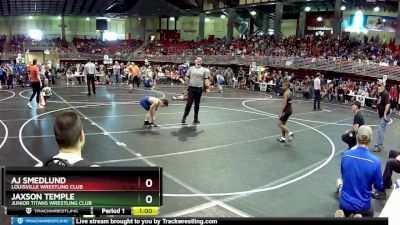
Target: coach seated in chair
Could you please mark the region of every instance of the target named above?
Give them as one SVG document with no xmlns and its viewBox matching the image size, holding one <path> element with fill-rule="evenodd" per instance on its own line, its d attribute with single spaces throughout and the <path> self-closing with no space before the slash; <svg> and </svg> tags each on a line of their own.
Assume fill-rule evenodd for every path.
<svg viewBox="0 0 400 225">
<path fill-rule="evenodd" d="M 70 111 L 66 111 L 57 116 L 54 123 L 54 132 L 59 149 L 59 153 L 47 161 L 43 166 L 57 166 L 66 167 L 70 166 L 85 167 L 96 167 L 98 166 L 82 158 L 82 150 L 84 146 L 85 142 L 85 134 L 83 130 L 83 125 L 80 116 L 76 112 Z"/>
</svg>

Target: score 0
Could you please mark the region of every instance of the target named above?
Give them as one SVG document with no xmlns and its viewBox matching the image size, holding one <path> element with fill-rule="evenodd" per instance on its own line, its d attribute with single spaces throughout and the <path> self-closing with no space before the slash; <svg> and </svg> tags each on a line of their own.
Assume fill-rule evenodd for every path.
<svg viewBox="0 0 400 225">
<path fill-rule="evenodd" d="M 153 198 L 156 196 L 154 195 L 155 193 L 160 191 L 160 187 L 159 182 L 157 177 L 153 177 L 149 176 L 151 177 L 143 177 L 145 178 L 141 180 L 141 187 L 140 189 L 145 192 L 143 196 L 144 198 L 144 203 L 147 205 L 153 205 L 155 200 L 157 203 L 158 201 L 158 200 Z"/>
<path fill-rule="evenodd" d="M 153 180 L 150 178 L 149 178 L 145 180 L 145 186 L 148 188 L 152 188 L 153 186 Z"/>
<path fill-rule="evenodd" d="M 145 180 L 145 184 L 146 188 L 150 188 L 150 190 L 153 186 L 153 180 L 150 178 L 149 178 Z M 152 196 L 150 195 L 146 195 L 145 200 L 145 201 L 147 204 L 151 204 L 153 200 Z"/>
</svg>

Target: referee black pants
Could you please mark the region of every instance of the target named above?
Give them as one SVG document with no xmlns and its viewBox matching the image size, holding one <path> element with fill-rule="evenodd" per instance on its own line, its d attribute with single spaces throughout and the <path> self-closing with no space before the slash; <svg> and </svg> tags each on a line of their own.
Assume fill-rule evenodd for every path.
<svg viewBox="0 0 400 225">
<path fill-rule="evenodd" d="M 195 113 L 194 114 L 194 118 L 195 120 L 198 119 L 198 115 L 200 106 L 200 101 L 202 93 L 202 87 L 193 87 L 189 86 L 188 91 L 188 97 L 186 106 L 183 118 L 186 119 L 186 118 L 190 112 L 193 102 L 193 100 L 195 104 L 194 109 Z"/>
<path fill-rule="evenodd" d="M 95 84 L 95 78 L 94 74 L 88 74 L 87 77 L 87 82 L 88 92 L 89 96 L 91 93 L 90 86 L 90 82 L 92 85 L 94 95 L 95 93 L 96 95 Z"/>
<path fill-rule="evenodd" d="M 318 109 L 316 108 L 320 109 L 321 93 L 322 92 L 318 89 L 315 89 L 314 92 L 315 93 L 314 100 L 314 109 Z"/>
</svg>

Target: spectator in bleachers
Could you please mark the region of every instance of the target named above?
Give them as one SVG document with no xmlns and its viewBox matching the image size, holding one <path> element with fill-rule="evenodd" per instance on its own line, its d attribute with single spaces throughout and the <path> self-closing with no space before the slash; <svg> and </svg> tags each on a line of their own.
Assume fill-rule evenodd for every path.
<svg viewBox="0 0 400 225">
<path fill-rule="evenodd" d="M 74 38 L 73 42 L 77 49 L 81 53 L 85 53 L 91 55 L 99 55 L 101 56 L 106 55 L 110 55 L 111 57 L 123 55 L 126 55 L 135 51 L 143 42 L 140 40 L 128 40 L 106 41 L 102 41 L 94 39 L 88 39 Z"/>
</svg>

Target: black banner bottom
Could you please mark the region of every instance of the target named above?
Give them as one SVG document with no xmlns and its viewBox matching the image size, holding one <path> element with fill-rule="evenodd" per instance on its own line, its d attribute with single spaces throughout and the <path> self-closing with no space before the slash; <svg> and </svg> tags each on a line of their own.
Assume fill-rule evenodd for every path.
<svg viewBox="0 0 400 225">
<path fill-rule="evenodd" d="M 75 218 L 74 225 L 87 224 L 111 224 L 134 225 L 159 225 L 182 224 L 205 225 L 212 225 L 216 224 L 220 225 L 231 224 L 247 224 L 245 225 L 254 224 L 269 224 L 274 225 L 293 224 L 322 225 L 328 224 L 331 225 L 355 225 L 359 224 L 370 225 L 388 225 L 388 218 L 167 218 L 142 218 L 138 217 L 134 218 L 133 217 L 127 218 L 117 217 L 119 218 Z"/>
<path fill-rule="evenodd" d="M 155 217 L 150 218 L 138 217 L 120 217 L 115 216 L 111 218 L 86 218 L 62 217 L 13 217 L 11 221 L 12 225 L 50 225 L 54 224 L 61 225 L 87 225 L 100 224 L 133 225 L 165 225 L 182 224 L 205 225 L 246 224 L 264 224 L 275 225 L 292 224 L 323 225 L 388 225 L 388 218 L 179 218 L 173 218 L 165 217 L 167 218 Z"/>
</svg>

